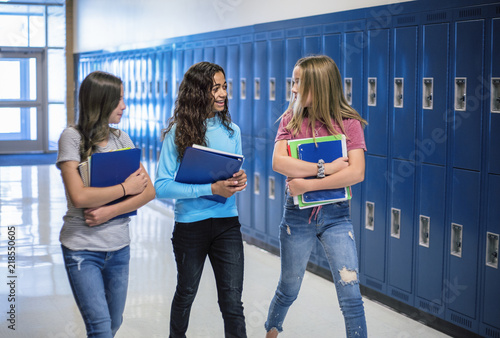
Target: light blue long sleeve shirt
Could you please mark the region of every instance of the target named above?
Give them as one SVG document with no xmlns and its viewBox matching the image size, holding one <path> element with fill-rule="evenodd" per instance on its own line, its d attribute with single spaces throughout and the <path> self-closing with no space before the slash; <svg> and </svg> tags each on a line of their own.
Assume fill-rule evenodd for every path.
<svg viewBox="0 0 500 338">
<path fill-rule="evenodd" d="M 178 154 L 177 148 L 174 142 L 176 125 L 174 126 L 166 136 L 163 142 L 158 165 L 155 182 L 155 189 L 157 198 L 175 199 L 175 221 L 185 223 L 198 221 L 210 218 L 217 218 L 238 216 L 234 195 L 227 199 L 224 204 L 208 200 L 199 196 L 212 195 L 211 184 L 188 184 L 176 182 L 175 177 L 181 163 L 177 160 Z M 208 147 L 219 150 L 238 154 L 242 154 L 241 137 L 240 128 L 232 122 L 231 127 L 234 131 L 233 135 L 223 126 L 218 117 L 207 119 L 207 125 L 206 138 Z"/>
</svg>

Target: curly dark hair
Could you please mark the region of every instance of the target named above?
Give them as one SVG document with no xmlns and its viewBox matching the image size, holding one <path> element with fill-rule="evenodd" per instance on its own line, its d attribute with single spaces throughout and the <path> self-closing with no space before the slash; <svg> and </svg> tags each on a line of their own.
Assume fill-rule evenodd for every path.
<svg viewBox="0 0 500 338">
<path fill-rule="evenodd" d="M 218 117 L 232 137 L 234 131 L 231 127 L 231 118 L 228 109 L 228 99 L 226 97 L 223 111 L 213 111 L 214 98 L 212 91 L 214 84 L 214 77 L 216 73 L 221 72 L 225 75 L 223 68 L 216 64 L 208 62 L 199 62 L 190 67 L 184 76 L 179 88 L 179 92 L 175 104 L 173 116 L 168 119 L 168 127 L 162 131 L 162 139 L 164 139 L 167 133 L 176 125 L 175 134 L 175 142 L 178 152 L 178 160 L 181 160 L 187 147 L 189 147 L 195 144 L 207 146 L 206 135 L 207 126 L 206 124 L 207 118 L 214 116 Z"/>
</svg>

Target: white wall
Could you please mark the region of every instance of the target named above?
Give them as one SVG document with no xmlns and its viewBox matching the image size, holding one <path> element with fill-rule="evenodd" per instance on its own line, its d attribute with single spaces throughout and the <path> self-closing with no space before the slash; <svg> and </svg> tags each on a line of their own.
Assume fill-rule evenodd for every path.
<svg viewBox="0 0 500 338">
<path fill-rule="evenodd" d="M 168 38 L 226 29 L 282 20 L 368 7 L 403 2 L 412 0 L 290 0 L 286 1 L 272 0 L 74 0 L 74 48 L 75 53 L 98 50 L 112 50 L 122 46 L 129 48 L 138 48 L 145 43 L 155 43 Z"/>
</svg>

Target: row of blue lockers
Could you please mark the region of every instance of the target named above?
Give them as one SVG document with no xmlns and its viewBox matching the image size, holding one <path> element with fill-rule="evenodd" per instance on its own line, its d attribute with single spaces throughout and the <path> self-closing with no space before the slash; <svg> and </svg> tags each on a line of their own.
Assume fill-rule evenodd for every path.
<svg viewBox="0 0 500 338">
<path fill-rule="evenodd" d="M 254 26 L 173 39 L 162 45 L 139 50 L 103 51 L 77 55 L 77 78 L 79 82 L 90 72 L 97 69 L 109 71 L 123 78 L 128 113 L 121 125 L 143 151 L 143 159 L 151 164 L 152 176 L 161 145 L 159 135 L 172 111 L 177 89 L 184 73 L 192 64 L 204 60 L 219 63 L 226 71 L 230 111 L 234 121 L 240 126 L 249 186 L 237 196 L 240 218 L 245 235 L 271 247 L 279 248 L 278 230 L 284 203 L 284 177 L 272 171 L 271 162 L 278 119 L 286 108 L 290 93 L 292 69 L 297 59 L 308 54 L 327 54 L 336 61 L 343 77 L 345 97 L 369 123 L 365 130 L 367 144 L 365 181 L 353 187 L 351 210 L 360 261 L 360 278 L 363 285 L 431 315 L 470 331 L 491 337 L 500 337 L 500 273 L 498 269 L 498 247 L 500 228 L 500 175 L 499 134 L 495 131 L 500 125 L 500 4 L 493 3 L 489 5 L 452 8 L 421 9 L 418 5 L 392 5 Z M 319 244 L 311 256 L 311 263 L 324 268 L 329 267 Z"/>
</svg>

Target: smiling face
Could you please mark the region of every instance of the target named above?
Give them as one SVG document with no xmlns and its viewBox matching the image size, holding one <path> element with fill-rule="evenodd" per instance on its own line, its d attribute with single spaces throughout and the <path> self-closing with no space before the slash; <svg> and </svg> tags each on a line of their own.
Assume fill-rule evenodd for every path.
<svg viewBox="0 0 500 338">
<path fill-rule="evenodd" d="M 123 96 L 124 92 L 123 85 L 121 87 L 121 91 L 120 100 L 117 106 L 112 112 L 109 118 L 109 123 L 112 124 L 118 124 L 121 120 L 121 118 L 126 107 Z"/>
<path fill-rule="evenodd" d="M 227 97 L 227 85 L 224 74 L 221 72 L 217 72 L 214 76 L 214 82 L 212 90 L 212 94 L 214 98 L 213 108 L 213 112 L 220 112 L 224 111 L 226 105 L 225 105 Z"/>
</svg>

